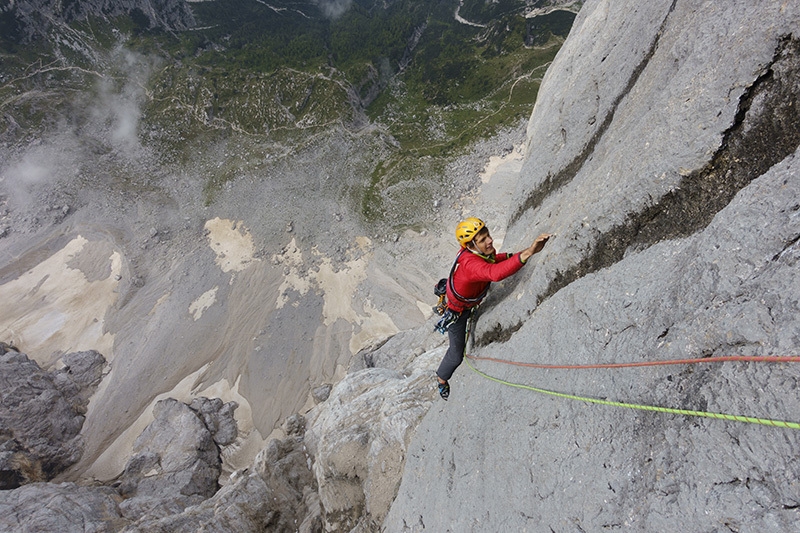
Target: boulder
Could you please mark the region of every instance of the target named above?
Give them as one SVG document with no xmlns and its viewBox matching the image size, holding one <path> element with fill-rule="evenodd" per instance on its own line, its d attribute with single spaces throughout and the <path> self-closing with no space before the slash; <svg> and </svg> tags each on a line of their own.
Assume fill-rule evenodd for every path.
<svg viewBox="0 0 800 533">
<path fill-rule="evenodd" d="M 275 522 L 277 513 L 272 509 L 272 496 L 266 484 L 257 474 L 250 473 L 241 476 L 234 482 L 224 487 L 213 497 L 186 508 L 179 512 L 163 516 L 145 516 L 122 530 L 126 533 L 190 533 L 201 531 L 212 533 L 226 533 L 234 531 L 238 533 L 253 533 L 267 531 L 290 531 L 271 529 Z"/>
<path fill-rule="evenodd" d="M 89 397 L 101 379 L 105 360 L 102 355 L 93 351 L 68 354 L 64 356 L 65 368 L 52 372 L 46 372 L 24 354 L 12 350 L 4 351 L 0 358 L 0 489 L 12 489 L 25 483 L 49 480 L 77 461 L 83 452 L 83 442 L 79 434 L 83 424 Z"/>
<path fill-rule="evenodd" d="M 312 389 L 312 397 L 316 403 L 320 403 L 326 401 L 328 398 L 332 389 L 332 384 L 324 384 L 319 386 Z"/>
<path fill-rule="evenodd" d="M 292 436 L 282 440 L 273 440 L 257 455 L 252 467 L 234 473 L 229 482 L 212 497 L 174 513 L 148 514 L 126 528 L 124 532 L 159 533 L 191 533 L 199 531 L 226 533 L 233 531 L 240 533 L 259 533 L 263 531 L 317 533 L 322 532 L 319 499 L 315 492 L 316 484 L 309 466 L 311 461 L 303 442 L 304 419 L 296 414 L 286 425 L 294 429 Z"/>
<path fill-rule="evenodd" d="M 238 434 L 237 424 L 233 414 L 238 405 L 236 402 L 230 402 L 224 403 L 220 398 L 211 398 L 199 397 L 192 400 L 189 407 L 199 415 L 211 433 L 212 437 L 218 446 L 225 446 L 234 442 Z"/>
<path fill-rule="evenodd" d="M 158 401 L 153 411 L 155 419 L 134 442 L 133 454 L 119 480 L 119 491 L 127 500 L 120 505 L 125 516 L 134 520 L 153 513 L 155 508 L 166 505 L 168 510 L 154 511 L 160 515 L 171 514 L 214 495 L 219 487 L 218 480 L 221 473 L 221 462 L 219 449 L 213 438 L 211 431 L 197 413 L 187 405 L 174 399 Z"/>
<path fill-rule="evenodd" d="M 76 352 L 67 354 L 62 357 L 63 367 L 52 372 L 54 384 L 61 390 L 65 397 L 73 398 L 72 407 L 81 414 L 85 415 L 89 400 L 102 379 L 106 361 L 104 357 L 98 352 L 92 350 L 90 351 Z"/>
</svg>

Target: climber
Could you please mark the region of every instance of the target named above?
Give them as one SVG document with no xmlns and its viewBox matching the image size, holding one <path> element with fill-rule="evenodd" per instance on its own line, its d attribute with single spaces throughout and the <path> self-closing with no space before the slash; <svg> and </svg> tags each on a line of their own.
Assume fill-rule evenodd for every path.
<svg viewBox="0 0 800 533">
<path fill-rule="evenodd" d="M 493 246 L 493 240 L 484 222 L 476 217 L 470 217 L 457 224 L 456 237 L 462 247 L 455 260 L 446 285 L 446 296 L 447 308 L 437 326 L 437 331 L 448 331 L 449 347 L 436 373 L 438 382 L 439 393 L 444 400 L 448 400 L 450 389 L 448 381 L 455 370 L 462 363 L 466 345 L 466 336 L 467 324 L 473 309 L 482 301 L 488 291 L 490 283 L 502 280 L 519 271 L 529 258 L 543 249 L 551 234 L 542 234 L 527 248 L 515 254 L 505 253 L 497 253 Z"/>
</svg>

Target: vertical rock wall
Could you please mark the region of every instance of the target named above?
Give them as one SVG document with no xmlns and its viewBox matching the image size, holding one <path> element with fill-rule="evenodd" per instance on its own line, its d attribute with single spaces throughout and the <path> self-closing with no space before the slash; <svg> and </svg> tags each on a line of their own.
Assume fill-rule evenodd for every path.
<svg viewBox="0 0 800 533">
<path fill-rule="evenodd" d="M 507 360 L 555 364 L 627 362 L 743 354 L 800 355 L 800 159 L 800 5 L 790 2 L 695 2 L 660 0 L 652 2 L 587 1 L 562 49 L 545 77 L 530 123 L 527 158 L 521 171 L 504 246 L 518 249 L 542 230 L 557 236 L 519 275 L 494 287 L 481 312 L 473 353 Z M 412 442 L 399 494 L 384 524 L 387 531 L 790 531 L 800 528 L 800 430 L 626 409 L 554 397 L 484 379 L 463 364 L 452 382 L 451 400 L 433 407 Z M 602 399 L 686 409 L 800 421 L 799 364 L 728 363 L 617 370 L 537 370 L 481 361 L 473 363 L 479 370 L 507 382 Z"/>
</svg>

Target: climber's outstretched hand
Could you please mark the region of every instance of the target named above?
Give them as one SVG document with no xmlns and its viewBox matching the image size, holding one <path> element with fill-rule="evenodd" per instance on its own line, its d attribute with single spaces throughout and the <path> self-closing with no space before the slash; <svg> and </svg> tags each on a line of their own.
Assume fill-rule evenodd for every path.
<svg viewBox="0 0 800 533">
<path fill-rule="evenodd" d="M 533 243 L 527 248 L 520 253 L 520 257 L 524 263 L 528 258 L 533 255 L 540 252 L 548 241 L 552 236 L 551 234 L 543 233 L 535 239 Z"/>
</svg>

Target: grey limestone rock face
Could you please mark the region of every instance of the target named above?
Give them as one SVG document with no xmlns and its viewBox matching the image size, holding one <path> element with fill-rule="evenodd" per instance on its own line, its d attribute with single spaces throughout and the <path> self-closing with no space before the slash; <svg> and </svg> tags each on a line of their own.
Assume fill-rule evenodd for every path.
<svg viewBox="0 0 800 533">
<path fill-rule="evenodd" d="M 613 2 L 598 0 L 585 3 L 564 46 L 545 76 L 529 126 L 528 154 L 521 170 L 505 245 L 523 244 L 545 230 L 557 235 L 518 275 L 494 287 L 481 312 L 472 354 L 517 362 L 563 364 L 637 362 L 728 355 L 796 355 L 800 341 L 800 247 L 800 44 L 796 38 L 800 9 L 796 3 Z M 476 360 L 476 369 L 505 383 L 490 380 L 462 366 L 452 382 L 451 401 L 426 415 L 411 445 L 402 484 L 383 526 L 386 531 L 754 531 L 785 532 L 799 529 L 800 430 L 614 407 L 540 394 L 527 387 L 604 400 L 798 422 L 800 370 L 796 364 L 714 363 L 640 369 L 594 370 L 541 370 Z"/>
<path fill-rule="evenodd" d="M 350 373 L 334 387 L 328 400 L 314 408 L 309 414 L 305 441 L 314 460 L 313 469 L 316 480 L 326 530 L 359 531 L 372 531 L 379 527 L 387 513 L 398 488 L 406 459 L 408 447 L 419 421 L 429 409 L 434 398 L 435 390 L 429 369 L 442 354 L 442 349 L 437 349 L 420 358 L 416 365 L 408 369 L 407 375 L 387 368 L 370 368 Z"/>
<path fill-rule="evenodd" d="M 214 495 L 219 488 L 218 481 L 221 471 L 221 462 L 219 448 L 212 433 L 220 426 L 218 419 L 210 413 L 226 411 L 228 417 L 232 419 L 233 408 L 225 409 L 220 404 L 215 412 L 210 406 L 223 403 L 205 399 L 192 402 L 196 409 L 174 399 L 167 399 L 157 403 L 153 411 L 155 419 L 142 433 L 135 442 L 132 456 L 119 480 L 119 491 L 126 499 L 121 506 L 125 517 L 135 520 L 145 515 L 172 514 Z M 210 427 L 205 423 L 205 418 L 212 422 Z M 201 415 L 204 405 L 206 417 Z M 231 422 L 226 420 L 223 427 Z"/>
<path fill-rule="evenodd" d="M 266 448 L 259 453 L 251 467 L 235 473 L 228 484 L 222 488 L 212 497 L 175 512 L 158 515 L 151 513 L 124 529 L 127 533 L 140 532 L 167 532 L 174 533 L 203 531 L 225 533 L 233 531 L 240 533 L 255 533 L 264 531 L 314 533 L 322 531 L 319 500 L 316 496 L 314 477 L 309 467 L 310 459 L 304 445 L 303 434 L 304 420 L 296 415 L 288 425 L 295 430 L 291 436 L 282 440 L 272 440 Z"/>
<path fill-rule="evenodd" d="M 570 36 L 543 80 L 544 86 L 560 89 L 540 92 L 528 129 L 528 152 L 517 187 L 518 205 L 511 205 L 511 235 L 521 243 L 530 240 L 539 229 L 557 233 L 544 260 L 524 275 L 530 278 L 529 290 L 538 297 L 506 302 L 503 319 L 486 317 L 476 334 L 485 343 L 496 337 L 485 330 L 515 327 L 539 302 L 582 275 L 612 265 L 630 251 L 641 250 L 663 239 L 690 236 L 706 226 L 743 186 L 795 151 L 799 136 L 796 118 L 796 39 L 791 39 L 797 7 L 739 2 L 696 9 L 668 0 L 631 10 L 625 3 L 588 2 L 578 15 Z"/>
<path fill-rule="evenodd" d="M 32 483 L 14 490 L 0 491 L 0 531 L 84 533 L 90 531 L 101 533 L 119 532 L 127 523 L 120 515 L 117 507 L 121 500 L 120 495 L 114 489 L 107 487 L 86 487 L 70 483 Z"/>
<path fill-rule="evenodd" d="M 24 354 L 12 350 L 0 355 L 0 489 L 12 489 L 25 483 L 49 480 L 77 461 L 83 452 L 83 442 L 79 435 L 83 424 L 89 397 L 101 379 L 105 360 L 102 355 L 93 351 L 68 354 L 63 357 L 65 368 L 47 373 Z"/>
</svg>

